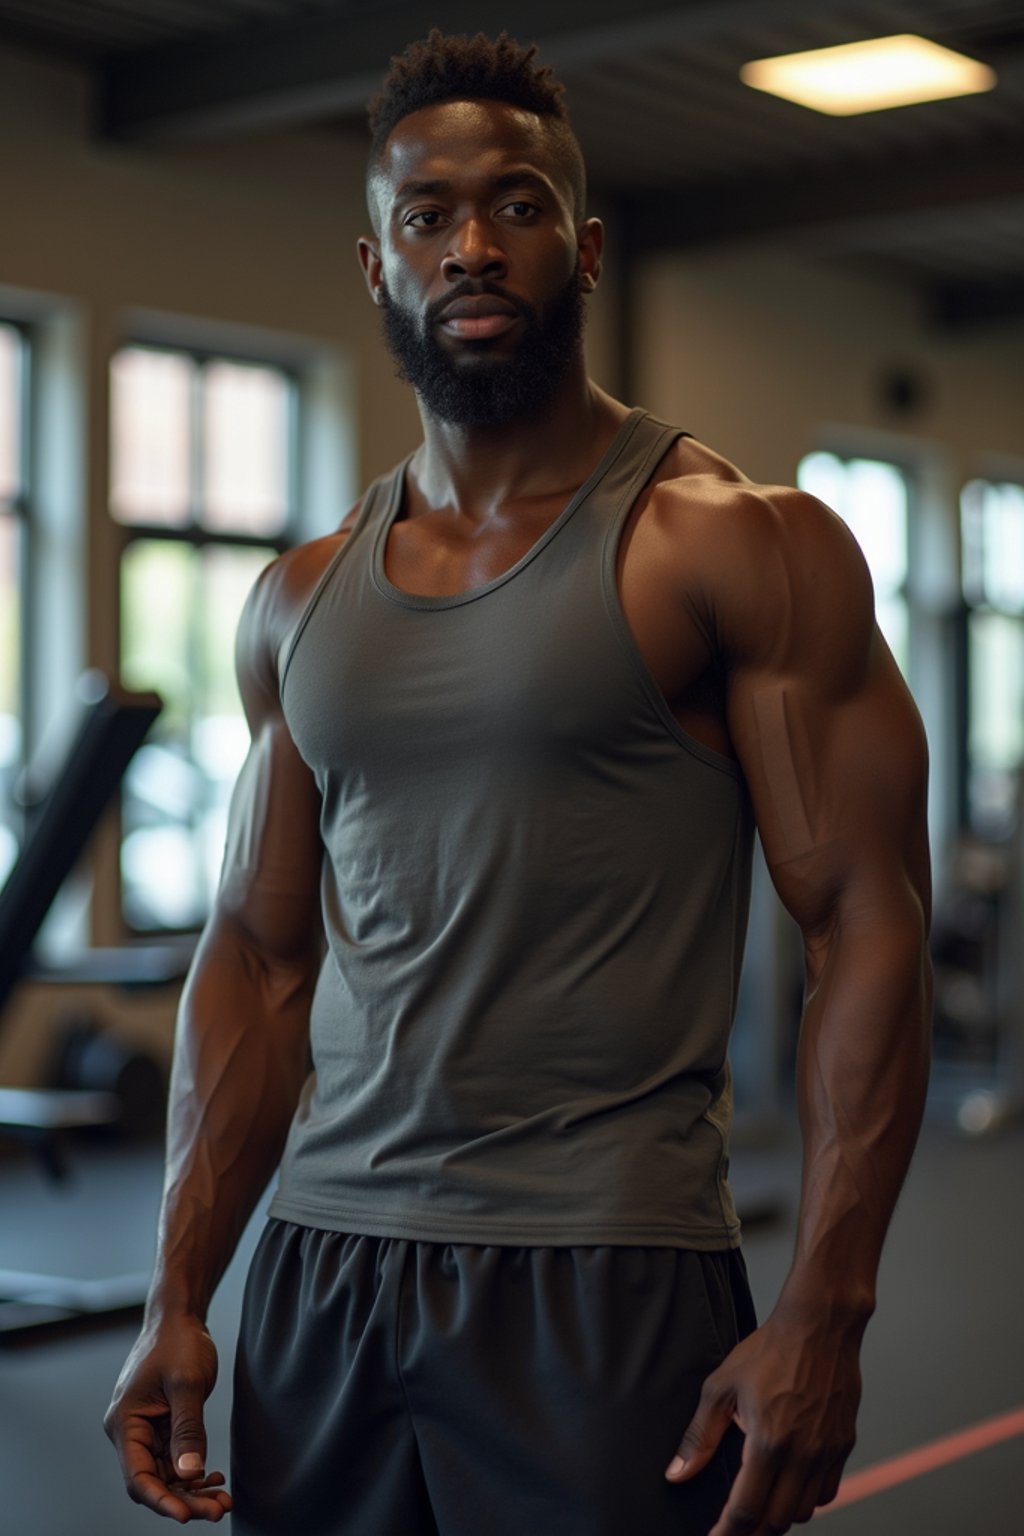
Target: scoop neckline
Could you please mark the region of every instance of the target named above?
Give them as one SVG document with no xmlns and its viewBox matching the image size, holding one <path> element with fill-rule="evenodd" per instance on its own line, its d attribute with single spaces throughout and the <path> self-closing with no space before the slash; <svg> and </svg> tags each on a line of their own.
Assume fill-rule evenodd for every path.
<svg viewBox="0 0 1024 1536">
<path fill-rule="evenodd" d="M 381 594 L 401 606 L 420 609 L 441 609 L 459 606 L 480 599 L 513 579 L 542 552 L 601 481 L 625 447 L 646 411 L 641 407 L 634 407 L 621 423 L 608 447 L 596 466 L 551 524 L 516 562 L 487 583 L 452 594 L 438 595 L 411 592 L 395 585 L 386 574 L 384 560 L 387 537 L 401 510 L 406 473 L 414 455 L 410 453 L 393 472 L 388 501 L 374 540 L 371 568 L 373 584 Z"/>
</svg>

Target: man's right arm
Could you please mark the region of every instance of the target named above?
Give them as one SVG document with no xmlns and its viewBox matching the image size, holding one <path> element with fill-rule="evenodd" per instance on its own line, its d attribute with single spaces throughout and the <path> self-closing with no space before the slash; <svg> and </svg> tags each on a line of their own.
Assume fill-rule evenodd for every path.
<svg viewBox="0 0 1024 1536">
<path fill-rule="evenodd" d="M 231 1505 L 219 1472 L 204 1476 L 206 1449 L 201 1409 L 216 1380 L 216 1353 L 205 1327 L 206 1308 L 255 1206 L 278 1162 L 308 1068 L 309 1009 L 321 956 L 319 795 L 312 774 L 291 740 L 281 709 L 276 660 L 286 623 L 311 558 L 300 550 L 269 567 L 250 594 L 240 623 L 237 648 L 239 686 L 253 739 L 232 798 L 224 863 L 218 894 L 183 992 L 171 1076 L 166 1174 L 154 1273 L 141 1334 L 120 1376 L 105 1422 L 132 1498 L 175 1520 L 219 1519 Z"/>
</svg>

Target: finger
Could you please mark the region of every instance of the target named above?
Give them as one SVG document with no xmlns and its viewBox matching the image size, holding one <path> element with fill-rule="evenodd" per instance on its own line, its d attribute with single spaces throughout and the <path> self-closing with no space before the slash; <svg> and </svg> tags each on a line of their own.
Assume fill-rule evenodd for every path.
<svg viewBox="0 0 1024 1536">
<path fill-rule="evenodd" d="M 710 1391 L 706 1385 L 694 1414 L 682 1437 L 677 1451 L 667 1467 L 665 1477 L 674 1482 L 682 1482 L 694 1476 L 711 1460 L 733 1418 L 733 1403 L 730 1397 Z"/>
<path fill-rule="evenodd" d="M 204 1492 L 180 1483 L 168 1485 L 154 1475 L 142 1473 L 130 1483 L 128 1490 L 133 1500 L 179 1523 L 186 1523 L 192 1520 L 204 1520 L 216 1523 L 232 1510 L 233 1502 L 226 1489 L 214 1487 Z"/>
<path fill-rule="evenodd" d="M 786 1464 L 778 1476 L 766 1504 L 762 1522 L 766 1533 L 786 1531 L 794 1524 L 806 1522 L 811 1518 L 817 1505 L 821 1482 L 821 1470 L 807 1461 L 795 1460 Z"/>
<path fill-rule="evenodd" d="M 203 1414 L 205 1394 L 199 1385 L 190 1379 L 167 1382 L 167 1392 L 171 1424 L 170 1453 L 174 1468 L 178 1476 L 189 1481 L 202 1477 L 205 1468 L 207 1445 Z"/>
<path fill-rule="evenodd" d="M 198 1492 L 190 1487 L 175 1487 L 169 1491 L 184 1504 L 191 1519 L 201 1519 L 216 1523 L 232 1510 L 233 1504 L 230 1494 L 224 1489 L 215 1489 L 208 1492 Z"/>
<path fill-rule="evenodd" d="M 191 1518 L 189 1509 L 183 1498 L 171 1490 L 155 1473 L 140 1471 L 126 1480 L 127 1491 L 133 1501 L 183 1524 Z"/>
<path fill-rule="evenodd" d="M 819 1484 L 815 1489 L 809 1486 L 804 1492 L 798 1504 L 793 1520 L 793 1524 L 803 1524 L 811 1520 L 818 1506 L 823 1502 Z"/>
<path fill-rule="evenodd" d="M 191 1491 L 199 1491 L 203 1489 L 223 1486 L 225 1482 L 225 1475 L 217 1469 L 206 1474 L 199 1484 L 191 1483 L 189 1486 Z"/>
<path fill-rule="evenodd" d="M 722 1513 L 708 1536 L 750 1536 L 756 1532 L 760 1534 L 767 1505 L 771 1497 L 782 1460 L 780 1453 L 760 1443 L 748 1432 L 744 1445 L 741 1465 Z"/>
<path fill-rule="evenodd" d="M 113 1435 L 128 1494 L 136 1502 L 155 1510 L 169 1492 L 164 1459 L 158 1458 L 154 1428 L 150 1421 L 142 1416 L 133 1415 L 123 1419 Z M 187 1516 L 187 1511 L 172 1496 L 169 1508 L 159 1511 L 177 1519 Z"/>
<path fill-rule="evenodd" d="M 830 1503 L 834 1500 L 838 1492 L 849 1451 L 845 1453 L 834 1462 L 825 1475 L 822 1481 L 821 1489 L 818 1499 L 818 1504 L 823 1505 Z"/>
</svg>

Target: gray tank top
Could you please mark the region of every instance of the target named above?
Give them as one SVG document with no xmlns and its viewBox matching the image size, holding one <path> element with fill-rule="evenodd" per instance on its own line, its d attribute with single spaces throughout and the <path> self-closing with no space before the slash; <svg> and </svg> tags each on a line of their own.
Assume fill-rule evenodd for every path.
<svg viewBox="0 0 1024 1536">
<path fill-rule="evenodd" d="M 310 1015 L 313 1065 L 284 1152 L 271 1215 L 309 1226 L 415 1240 L 532 1245 L 619 1244 L 719 1248 L 737 1245 L 740 1232 L 727 1182 L 730 1079 L 727 1056 L 749 900 L 752 814 L 737 766 L 680 730 L 644 662 L 621 610 L 615 576 L 616 545 L 631 507 L 679 430 L 634 409 L 598 466 L 545 533 L 515 565 L 483 586 L 452 596 L 411 595 L 393 586 L 384 570 L 385 539 L 402 506 L 406 460 L 369 489 L 355 527 L 321 577 L 284 655 L 281 696 L 288 726 L 322 793 L 322 902 L 327 948 Z"/>
</svg>

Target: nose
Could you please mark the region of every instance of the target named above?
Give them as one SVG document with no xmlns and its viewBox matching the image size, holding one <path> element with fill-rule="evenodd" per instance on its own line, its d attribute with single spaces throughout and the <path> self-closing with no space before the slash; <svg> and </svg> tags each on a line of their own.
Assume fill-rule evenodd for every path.
<svg viewBox="0 0 1024 1536">
<path fill-rule="evenodd" d="M 448 250 L 442 261 L 442 273 L 448 280 L 456 280 L 464 276 L 500 278 L 507 275 L 507 262 L 504 252 L 495 240 L 493 226 L 488 221 L 472 217 L 454 227 Z"/>
</svg>

